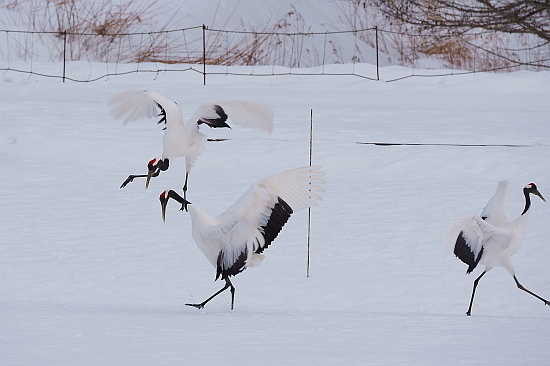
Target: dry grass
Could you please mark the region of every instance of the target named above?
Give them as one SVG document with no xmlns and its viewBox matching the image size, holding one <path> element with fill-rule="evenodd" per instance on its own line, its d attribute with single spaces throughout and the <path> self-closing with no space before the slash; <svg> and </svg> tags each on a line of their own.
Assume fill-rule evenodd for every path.
<svg viewBox="0 0 550 366">
<path fill-rule="evenodd" d="M 167 52 L 169 47 L 175 47 L 166 43 L 166 35 L 161 33 L 149 34 L 147 41 L 147 51 L 143 51 L 135 45 L 135 37 L 127 34 L 138 32 L 143 29 L 155 27 L 158 32 L 172 28 L 173 17 L 159 27 L 154 21 L 160 14 L 155 0 L 144 3 L 125 0 L 116 5 L 110 0 L 90 1 L 68 0 L 45 0 L 41 1 L 25 0 L 4 1 L 1 6 L 7 10 L 10 17 L 9 22 L 23 28 L 36 32 L 39 40 L 49 52 L 51 60 L 61 60 L 64 56 L 69 60 L 89 59 L 95 61 L 105 61 L 116 60 L 122 62 L 145 61 Z M 19 41 L 17 53 L 21 55 L 28 55 L 32 53 L 28 42 Z"/>
<path fill-rule="evenodd" d="M 207 64 L 224 65 L 282 65 L 290 67 L 300 67 L 312 63 L 304 56 L 314 48 L 308 46 L 307 39 L 311 37 L 305 34 L 311 31 L 301 14 L 293 9 L 271 25 L 269 21 L 260 29 L 253 26 L 248 26 L 241 22 L 242 32 L 231 32 L 212 30 L 208 32 L 207 45 Z M 293 36 L 297 33 L 304 33 L 304 35 Z"/>
<path fill-rule="evenodd" d="M 84 60 L 108 62 L 150 62 L 200 64 L 221 65 L 279 65 L 289 67 L 309 67 L 335 63 L 364 62 L 363 52 L 369 52 L 378 44 L 380 54 L 386 56 L 386 63 L 417 67 L 420 60 L 430 59 L 433 67 L 438 61 L 440 67 L 474 70 L 513 69 L 534 59 L 548 59 L 549 55 L 541 53 L 541 49 L 532 51 L 528 37 L 514 36 L 517 51 L 510 50 L 511 37 L 500 33 L 454 36 L 435 34 L 430 29 L 413 35 L 409 26 L 382 18 L 379 11 L 365 0 L 351 0 L 339 3 L 342 20 L 348 23 L 352 30 L 372 29 L 344 35 L 357 40 L 352 51 L 341 49 L 338 41 L 343 39 L 314 34 L 300 13 L 294 7 L 280 18 L 257 26 L 246 24 L 241 20 L 240 32 L 223 31 L 234 14 L 229 14 L 220 29 L 207 29 L 206 34 L 206 59 L 203 58 L 203 36 L 201 28 L 173 31 L 175 12 L 161 25 L 155 19 L 167 17 L 155 0 L 147 2 L 124 0 L 114 6 L 113 0 L 86 1 L 76 0 L 0 0 L 0 7 L 6 9 L 11 24 L 40 33 L 32 34 L 6 35 L 15 46 L 6 45 L 12 53 L 23 59 L 38 57 L 38 52 L 48 52 L 50 60 Z M 373 26 L 380 26 L 377 39 Z M 142 33 L 144 29 L 155 29 L 155 32 Z"/>
</svg>

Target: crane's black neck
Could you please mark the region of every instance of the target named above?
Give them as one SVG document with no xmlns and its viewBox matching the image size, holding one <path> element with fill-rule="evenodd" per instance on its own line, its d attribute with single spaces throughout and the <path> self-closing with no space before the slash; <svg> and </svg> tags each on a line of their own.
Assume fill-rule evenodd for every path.
<svg viewBox="0 0 550 366">
<path fill-rule="evenodd" d="M 167 199 L 170 198 L 171 198 L 177 201 L 181 204 L 182 204 L 185 202 L 184 198 L 179 195 L 179 194 L 172 190 L 169 190 L 167 195 Z"/>
<path fill-rule="evenodd" d="M 528 188 L 524 188 L 523 190 L 525 198 L 525 207 L 521 215 L 524 215 L 529 209 L 531 205 L 530 195 L 530 191 Z"/>
<path fill-rule="evenodd" d="M 182 210 L 187 206 L 185 205 L 190 205 L 191 203 L 181 196 L 176 192 L 172 190 L 167 191 L 167 195 L 166 200 L 167 200 L 170 198 L 174 199 L 182 205 Z"/>
</svg>

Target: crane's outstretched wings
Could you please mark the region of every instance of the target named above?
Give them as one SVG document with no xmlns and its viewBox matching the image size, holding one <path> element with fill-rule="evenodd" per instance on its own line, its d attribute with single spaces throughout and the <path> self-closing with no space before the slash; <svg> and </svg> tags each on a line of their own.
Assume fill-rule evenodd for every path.
<svg viewBox="0 0 550 366">
<path fill-rule="evenodd" d="M 128 90 L 115 95 L 109 99 L 108 103 L 111 107 L 111 115 L 116 119 L 123 119 L 124 123 L 144 118 L 152 118 L 158 116 L 163 116 L 162 122 L 172 121 L 177 122 L 182 122 L 182 117 L 181 112 L 176 103 L 161 93 L 154 90 Z"/>
<path fill-rule="evenodd" d="M 256 128 L 271 133 L 273 129 L 273 121 L 274 113 L 268 107 L 254 103 L 239 101 L 209 101 L 201 104 L 189 122 L 201 124 L 204 123 L 212 127 L 230 127 L 225 123 L 228 119 L 244 127 L 251 128 Z"/>
<path fill-rule="evenodd" d="M 306 167 L 283 172 L 257 181 L 247 192 L 219 217 L 223 223 L 210 229 L 212 235 L 216 235 L 223 242 L 217 261 L 217 277 L 225 278 L 238 273 L 246 268 L 260 263 L 263 258 L 261 254 L 277 236 L 290 217 L 292 213 L 313 205 L 317 205 L 322 198 L 320 194 L 325 190 L 318 185 L 325 181 L 321 178 L 324 174 L 319 167 Z"/>
</svg>

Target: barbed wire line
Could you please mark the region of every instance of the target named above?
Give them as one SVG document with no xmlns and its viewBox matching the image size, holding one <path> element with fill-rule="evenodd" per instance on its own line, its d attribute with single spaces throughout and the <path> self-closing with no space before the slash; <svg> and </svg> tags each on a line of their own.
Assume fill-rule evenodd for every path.
<svg viewBox="0 0 550 366">
<path fill-rule="evenodd" d="M 307 36 L 322 35 L 345 34 L 361 32 L 367 31 L 371 31 L 375 30 L 375 26 L 370 28 L 367 28 L 355 30 L 334 31 L 312 32 L 273 32 L 251 31 L 229 30 L 224 30 L 211 28 L 207 28 L 208 31 L 215 32 L 219 32 L 237 34 L 247 34 L 268 35 L 291 36 Z"/>
<path fill-rule="evenodd" d="M 293 76 L 348 76 L 377 81 L 381 80 L 379 60 L 383 58 L 388 66 L 398 65 L 411 69 L 407 75 L 382 80 L 389 83 L 413 77 L 438 77 L 526 69 L 550 69 L 550 50 L 545 50 L 540 43 L 528 44 L 532 39 L 522 39 L 521 47 L 511 48 L 497 46 L 496 51 L 485 46 L 497 31 L 485 31 L 456 34 L 415 34 L 383 29 L 376 27 L 339 31 L 305 32 L 226 30 L 201 26 L 145 32 L 111 33 L 98 33 L 67 31 L 36 31 L 0 29 L 0 39 L 5 39 L 5 44 L 0 44 L 0 71 L 21 73 L 76 82 L 92 82 L 120 75 L 140 73 L 163 73 L 192 71 L 203 75 L 205 85 L 207 75 L 248 76 L 257 77 Z M 442 39 L 457 40 L 448 42 L 454 47 L 468 47 L 473 54 L 472 60 L 455 62 L 460 53 L 444 55 L 448 46 L 435 43 Z M 63 71 L 57 74 L 38 70 L 42 64 L 36 61 L 49 57 L 48 63 L 63 60 Z M 89 72 L 87 78 L 77 78 L 71 68 L 71 61 L 88 61 Z M 429 71 L 420 65 L 428 59 L 433 68 L 437 63 L 450 71 Z M 369 57 L 375 61 L 374 68 L 358 70 L 357 64 L 364 64 Z M 381 57 L 378 45 L 383 37 L 388 37 L 382 54 L 386 58 Z M 343 47 L 338 44 L 347 34 L 354 38 Z M 344 64 L 343 72 L 336 72 L 328 65 Z M 203 66 L 201 70 L 192 66 L 175 68 L 167 66 L 178 64 Z M 252 66 L 240 72 L 229 66 Z M 105 63 L 105 71 L 99 71 L 96 62 Z M 272 72 L 261 72 L 260 66 L 269 66 Z M 225 71 L 212 70 L 215 65 L 225 67 Z M 125 70 L 121 65 L 133 65 L 133 70 Z M 392 45 L 392 37 L 400 37 L 398 43 Z M 440 46 L 439 52 L 424 48 Z M 288 71 L 277 71 L 276 67 L 284 67 Z M 396 53 L 397 57 L 390 57 L 392 50 Z"/>
<path fill-rule="evenodd" d="M 164 30 L 144 32 L 132 32 L 110 33 L 89 33 L 85 32 L 63 31 L 41 31 L 19 30 L 12 30 L 0 29 L 0 32 L 20 33 L 52 35 L 59 35 L 63 34 L 75 36 L 101 36 L 105 37 L 122 36 L 145 35 L 157 34 L 172 33 L 196 29 L 202 29 L 203 25 L 199 26 L 195 26 L 191 27 L 168 30 Z"/>
</svg>

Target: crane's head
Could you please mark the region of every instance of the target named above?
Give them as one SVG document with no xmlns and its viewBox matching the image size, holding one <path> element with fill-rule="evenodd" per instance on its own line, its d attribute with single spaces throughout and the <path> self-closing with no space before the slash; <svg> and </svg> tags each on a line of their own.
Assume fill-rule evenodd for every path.
<svg viewBox="0 0 550 366">
<path fill-rule="evenodd" d="M 546 202 L 545 198 L 542 195 L 538 190 L 536 184 L 534 183 L 529 183 L 524 187 L 524 191 L 528 193 L 533 194 L 539 197 L 545 202 Z"/>
<path fill-rule="evenodd" d="M 166 159 L 162 159 L 154 158 L 148 162 L 148 173 L 146 179 L 146 189 L 147 189 L 151 178 L 159 175 L 160 171 L 164 171 L 168 169 L 169 165 L 169 159 L 165 158 Z"/>
<path fill-rule="evenodd" d="M 177 201 L 182 205 L 181 210 L 187 210 L 186 207 L 192 203 L 188 201 L 179 195 L 179 194 L 172 190 L 166 190 L 160 194 L 159 198 L 161 205 L 162 213 L 162 217 L 163 221 L 165 221 L 166 209 L 169 198 L 171 198 Z"/>
</svg>

